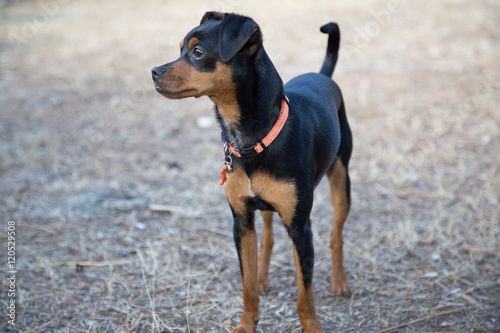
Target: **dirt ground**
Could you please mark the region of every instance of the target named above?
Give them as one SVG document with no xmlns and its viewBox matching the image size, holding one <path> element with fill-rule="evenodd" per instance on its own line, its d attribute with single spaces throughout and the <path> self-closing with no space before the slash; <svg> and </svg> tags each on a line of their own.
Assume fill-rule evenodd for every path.
<svg viewBox="0 0 500 333">
<path fill-rule="evenodd" d="M 168 101 L 155 92 L 149 69 L 177 58 L 180 39 L 211 9 L 251 15 L 261 26 L 267 51 L 285 82 L 304 72 L 320 70 L 327 40 L 318 27 L 329 21 L 338 21 L 342 31 L 342 47 L 334 78 L 342 87 L 355 143 L 351 166 L 353 205 L 344 233 L 345 267 L 353 295 L 346 299 L 328 294 L 330 271 L 329 239 L 333 217 L 326 184 L 318 186 L 312 218 L 316 256 L 314 288 L 318 317 L 327 332 L 500 332 L 500 169 L 500 114 L 499 108 L 500 50 L 500 3 L 495 0 L 454 0 L 432 1 L 388 0 L 360 1 L 264 1 L 220 0 L 198 1 L 109 1 L 27 0 L 0 7 L 0 204 L 2 277 L 15 268 L 15 280 L 0 279 L 0 331 L 10 332 L 228 332 L 238 323 L 242 308 L 239 268 L 233 243 L 231 215 L 219 180 L 222 152 L 218 127 L 213 120 L 212 104 L 208 98 Z M 291 243 L 277 220 L 270 274 L 271 292 L 261 297 L 259 332 L 301 332 L 296 307 L 295 271 Z M 8 230 L 15 228 L 15 265 L 8 268 Z M 151 204 L 169 205 L 168 213 L 150 210 Z M 15 300 L 15 320 L 8 316 L 10 301 Z M 14 283 L 15 298 L 8 292 Z"/>
</svg>

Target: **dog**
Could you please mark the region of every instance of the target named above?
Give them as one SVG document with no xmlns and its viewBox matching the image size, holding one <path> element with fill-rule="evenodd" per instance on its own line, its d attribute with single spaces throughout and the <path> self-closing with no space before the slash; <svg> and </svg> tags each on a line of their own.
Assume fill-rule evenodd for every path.
<svg viewBox="0 0 500 333">
<path fill-rule="evenodd" d="M 232 332 L 257 332 L 259 295 L 269 291 L 268 269 L 273 244 L 272 225 L 273 212 L 277 212 L 292 241 L 298 286 L 297 310 L 302 327 L 306 333 L 325 332 L 317 319 L 312 290 L 314 255 L 310 216 L 314 190 L 325 174 L 329 180 L 331 202 L 334 208 L 334 225 L 330 242 L 333 270 L 329 291 L 346 297 L 351 292 L 343 270 L 342 231 L 351 206 L 350 183 L 348 167 L 352 149 L 352 135 L 347 119 L 341 90 L 331 78 L 337 60 L 341 33 L 336 22 L 321 26 L 321 31 L 329 35 L 326 55 L 320 72 L 300 75 L 285 85 L 263 47 L 262 33 L 258 24 L 251 18 L 235 14 L 208 12 L 201 19 L 200 25 L 191 30 L 180 43 L 180 56 L 177 60 L 152 69 L 152 76 L 157 92 L 170 99 L 207 96 L 215 103 L 215 114 L 221 128 L 224 145 L 224 163 L 221 173 L 221 185 L 225 184 L 225 190 L 234 219 L 233 234 L 239 260 L 243 290 L 244 309 L 239 324 Z M 264 225 L 260 252 L 257 256 L 257 238 L 254 222 L 255 210 L 261 210 Z"/>
</svg>

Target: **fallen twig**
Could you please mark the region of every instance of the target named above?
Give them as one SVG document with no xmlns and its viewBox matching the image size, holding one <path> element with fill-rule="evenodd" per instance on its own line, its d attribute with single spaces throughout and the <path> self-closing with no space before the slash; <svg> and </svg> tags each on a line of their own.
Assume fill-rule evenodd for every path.
<svg viewBox="0 0 500 333">
<path fill-rule="evenodd" d="M 120 265 L 132 263 L 132 260 L 128 259 L 122 259 L 124 260 L 104 261 L 67 261 L 65 264 L 69 266 L 101 266 L 99 267 L 105 266 Z"/>
<path fill-rule="evenodd" d="M 464 308 L 457 308 L 449 310 L 440 312 L 425 316 L 415 320 L 396 326 L 377 331 L 377 333 L 387 332 L 393 330 L 407 326 L 426 320 L 443 315 L 450 314 L 458 312 L 463 311 Z"/>
<path fill-rule="evenodd" d="M 143 316 L 143 315 L 142 311 L 132 327 L 129 329 L 128 333 L 138 332 L 137 331 L 138 327 L 141 320 Z"/>
<path fill-rule="evenodd" d="M 200 214 L 191 208 L 188 208 L 163 204 L 151 204 L 150 203 L 149 208 L 152 212 L 167 213 L 174 213 L 183 215 L 188 216 L 197 216 Z"/>
<path fill-rule="evenodd" d="M 21 225 L 23 226 L 21 227 L 26 227 L 32 229 L 44 231 L 51 234 L 56 235 L 62 234 L 62 231 L 59 230 L 53 227 L 44 225 L 39 225 L 33 224 L 23 221 Z"/>
</svg>

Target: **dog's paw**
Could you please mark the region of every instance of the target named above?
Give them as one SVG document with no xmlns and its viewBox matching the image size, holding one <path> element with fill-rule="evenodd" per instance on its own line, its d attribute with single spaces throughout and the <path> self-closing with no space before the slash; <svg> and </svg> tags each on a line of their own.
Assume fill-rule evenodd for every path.
<svg viewBox="0 0 500 333">
<path fill-rule="evenodd" d="M 233 333 L 255 333 L 256 331 L 256 326 L 251 327 L 251 326 L 239 324 L 235 329 L 230 332 Z"/>
<path fill-rule="evenodd" d="M 260 280 L 259 278 L 258 285 L 259 294 L 264 295 L 268 293 L 270 288 L 269 287 L 269 280 Z"/>
<path fill-rule="evenodd" d="M 348 297 L 350 296 L 350 290 L 349 285 L 345 277 L 341 279 L 334 279 L 333 276 L 331 281 L 330 288 L 330 293 L 331 293 L 337 296 Z"/>
<path fill-rule="evenodd" d="M 255 333 L 257 328 L 258 321 L 258 313 L 254 316 L 247 314 L 248 315 L 243 314 L 243 315 L 240 322 L 236 328 L 231 331 L 231 333 Z"/>
<path fill-rule="evenodd" d="M 326 333 L 326 331 L 325 331 L 317 320 L 318 319 L 313 319 L 315 320 L 310 320 L 302 324 L 302 332 L 305 333 Z"/>
</svg>

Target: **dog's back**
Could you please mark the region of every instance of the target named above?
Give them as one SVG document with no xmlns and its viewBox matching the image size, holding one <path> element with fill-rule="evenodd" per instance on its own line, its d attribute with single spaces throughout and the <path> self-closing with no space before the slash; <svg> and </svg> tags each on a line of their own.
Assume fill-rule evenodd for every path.
<svg viewBox="0 0 500 333">
<path fill-rule="evenodd" d="M 322 32 L 329 34 L 327 50 L 323 65 L 319 73 L 310 73 L 301 75 L 293 79 L 285 85 L 285 94 L 289 97 L 292 108 L 291 112 L 297 119 L 293 122 L 298 128 L 294 132 L 304 134 L 299 137 L 314 139 L 310 144 L 301 144 L 302 149 L 311 149 L 314 155 L 322 157 L 314 161 L 316 165 L 312 166 L 316 171 L 314 175 L 314 182 L 316 186 L 335 158 L 340 154 L 344 155 L 348 152 L 350 158 L 351 142 L 351 135 L 345 114 L 343 98 L 340 88 L 331 78 L 337 61 L 340 39 L 340 32 L 337 23 L 329 23 L 320 28 Z M 321 149 L 327 145 L 328 149 Z M 341 133 L 343 142 L 341 144 Z"/>
</svg>

